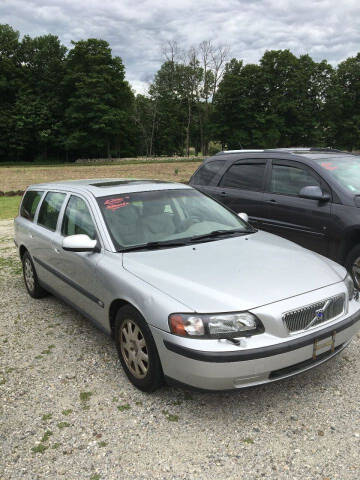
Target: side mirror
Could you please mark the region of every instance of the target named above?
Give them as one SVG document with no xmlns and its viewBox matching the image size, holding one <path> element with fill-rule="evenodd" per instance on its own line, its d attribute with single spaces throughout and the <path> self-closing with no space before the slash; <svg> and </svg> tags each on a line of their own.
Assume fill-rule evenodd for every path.
<svg viewBox="0 0 360 480">
<path fill-rule="evenodd" d="M 248 223 L 249 222 L 249 218 L 247 214 L 243 212 L 239 212 L 241 213 L 238 213 L 238 216 L 243 220 Z"/>
<path fill-rule="evenodd" d="M 72 235 L 64 238 L 62 244 L 62 248 L 67 251 L 80 252 L 93 252 L 97 251 L 97 240 L 92 240 L 88 235 L 82 234 Z"/>
<path fill-rule="evenodd" d="M 321 201 L 329 201 L 331 196 L 327 193 L 323 193 L 320 187 L 318 186 L 305 186 L 300 190 L 299 195 L 302 198 L 306 198 Z"/>
</svg>

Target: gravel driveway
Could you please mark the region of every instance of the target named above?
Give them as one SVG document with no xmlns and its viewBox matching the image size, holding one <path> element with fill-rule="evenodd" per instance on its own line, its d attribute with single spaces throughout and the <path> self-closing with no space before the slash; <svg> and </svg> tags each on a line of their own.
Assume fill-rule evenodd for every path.
<svg viewBox="0 0 360 480">
<path fill-rule="evenodd" d="M 360 480 L 360 438 L 359 405 L 360 338 L 356 338 L 343 354 L 312 371 L 282 382 L 232 393 L 205 394 L 166 387 L 152 395 L 141 393 L 130 385 L 122 370 L 112 341 L 72 309 L 52 296 L 33 301 L 25 292 L 20 267 L 12 241 L 12 222 L 2 221 L 0 225 L 0 414 L 0 479 L 11 479 L 115 479 L 221 479 Z"/>
</svg>

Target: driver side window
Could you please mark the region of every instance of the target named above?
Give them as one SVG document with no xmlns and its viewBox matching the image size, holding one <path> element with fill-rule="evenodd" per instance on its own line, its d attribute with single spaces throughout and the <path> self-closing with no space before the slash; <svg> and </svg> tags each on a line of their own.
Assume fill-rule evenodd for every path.
<svg viewBox="0 0 360 480">
<path fill-rule="evenodd" d="M 89 236 L 92 240 L 96 239 L 96 230 L 89 210 L 85 202 L 82 198 L 72 195 L 67 205 L 64 215 L 63 223 L 62 228 L 62 232 L 63 236 L 67 236 L 81 234 L 85 234 Z"/>
<path fill-rule="evenodd" d="M 270 188 L 271 193 L 276 193 L 288 195 L 293 195 L 297 196 L 302 188 L 308 186 L 321 186 L 318 180 L 307 170 L 293 166 L 283 165 L 274 165 L 273 163 Z"/>
</svg>

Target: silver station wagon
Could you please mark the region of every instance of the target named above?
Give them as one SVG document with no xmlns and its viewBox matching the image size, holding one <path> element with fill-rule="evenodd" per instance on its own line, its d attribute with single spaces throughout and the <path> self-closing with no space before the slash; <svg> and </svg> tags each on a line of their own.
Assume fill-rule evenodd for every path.
<svg viewBox="0 0 360 480">
<path fill-rule="evenodd" d="M 21 203 L 19 215 L 15 220 L 15 241 L 22 261 L 26 288 L 32 297 L 38 298 L 50 292 L 66 301 L 114 338 L 123 368 L 130 381 L 141 390 L 152 391 L 165 381 L 210 390 L 233 389 L 275 381 L 309 369 L 333 357 L 348 345 L 360 325 L 358 294 L 349 275 L 343 267 L 326 258 L 279 237 L 257 230 L 244 220 L 246 215 L 234 213 L 207 196 L 186 185 L 149 180 L 99 179 L 34 185 L 28 188 Z"/>
</svg>

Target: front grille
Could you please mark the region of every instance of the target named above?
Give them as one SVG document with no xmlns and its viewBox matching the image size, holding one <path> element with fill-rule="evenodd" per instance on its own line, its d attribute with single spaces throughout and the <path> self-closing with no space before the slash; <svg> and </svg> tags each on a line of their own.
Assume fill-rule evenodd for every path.
<svg viewBox="0 0 360 480">
<path fill-rule="evenodd" d="M 344 293 L 339 295 L 335 296 L 307 306 L 285 313 L 282 318 L 287 329 L 291 333 L 307 329 L 318 325 L 333 319 L 344 313 L 345 301 L 345 297 Z"/>
</svg>

